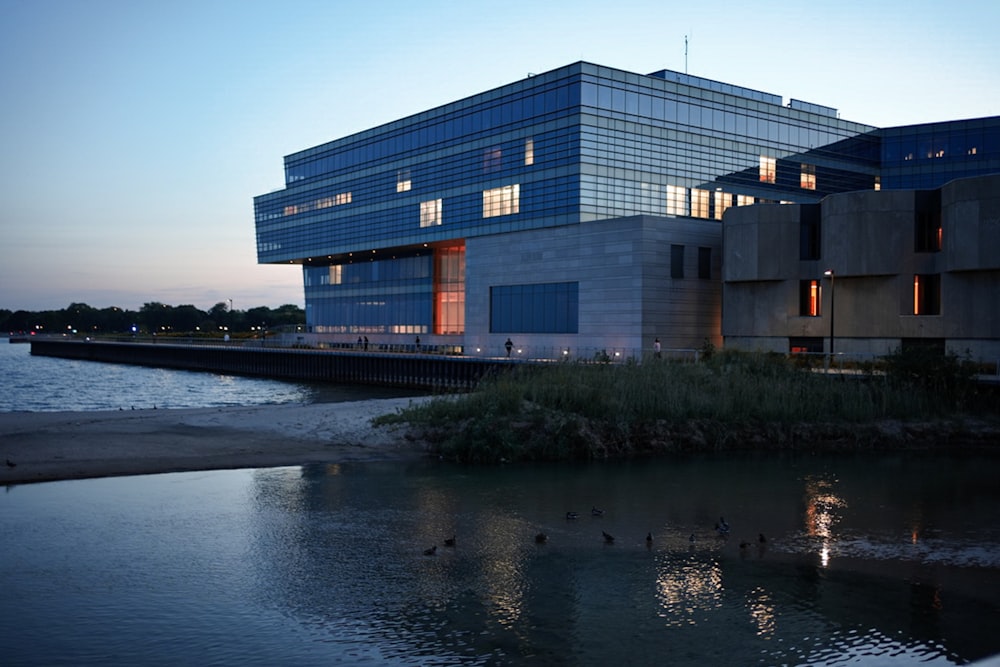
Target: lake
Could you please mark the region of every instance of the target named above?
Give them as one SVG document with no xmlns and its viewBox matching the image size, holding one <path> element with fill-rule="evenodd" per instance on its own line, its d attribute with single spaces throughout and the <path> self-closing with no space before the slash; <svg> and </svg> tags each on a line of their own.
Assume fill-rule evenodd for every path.
<svg viewBox="0 0 1000 667">
<path fill-rule="evenodd" d="M 953 455 L 913 452 L 853 455 L 733 454 L 618 463 L 465 467 L 433 460 L 154 475 L 9 486 L 0 496 L 0 619 L 4 665 L 275 665 L 841 665 L 958 665 L 1000 652 L 995 628 L 1000 617 L 1000 458 L 984 454 Z M 73 367 L 82 384 L 88 374 L 182 373 L 46 359 Z M 166 384 L 182 388 L 194 380 L 185 373 Z M 714 529 L 723 516 L 731 531 L 723 536 Z"/>
</svg>

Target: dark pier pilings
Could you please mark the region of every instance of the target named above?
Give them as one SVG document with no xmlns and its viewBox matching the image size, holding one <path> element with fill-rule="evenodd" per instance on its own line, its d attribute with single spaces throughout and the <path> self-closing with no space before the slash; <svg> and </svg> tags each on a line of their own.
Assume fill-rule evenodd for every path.
<svg viewBox="0 0 1000 667">
<path fill-rule="evenodd" d="M 472 389 L 487 374 L 512 367 L 510 361 L 442 355 L 365 352 L 241 346 L 237 344 L 195 344 L 89 341 L 74 339 L 38 339 L 31 340 L 31 354 L 42 356 L 262 377 L 287 380 L 379 385 L 445 391 L 464 391 Z"/>
</svg>

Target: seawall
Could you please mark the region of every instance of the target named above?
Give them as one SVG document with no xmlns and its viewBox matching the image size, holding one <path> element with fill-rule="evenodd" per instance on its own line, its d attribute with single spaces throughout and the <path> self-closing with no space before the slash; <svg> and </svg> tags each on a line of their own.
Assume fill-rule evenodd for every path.
<svg viewBox="0 0 1000 667">
<path fill-rule="evenodd" d="M 247 347 L 238 344 L 208 345 L 169 343 L 87 341 L 75 339 L 32 339 L 31 354 L 42 356 L 262 377 L 287 380 L 379 385 L 445 391 L 464 391 L 472 389 L 486 375 L 511 368 L 517 361 L 412 353 L 386 353 L 283 348 Z"/>
</svg>

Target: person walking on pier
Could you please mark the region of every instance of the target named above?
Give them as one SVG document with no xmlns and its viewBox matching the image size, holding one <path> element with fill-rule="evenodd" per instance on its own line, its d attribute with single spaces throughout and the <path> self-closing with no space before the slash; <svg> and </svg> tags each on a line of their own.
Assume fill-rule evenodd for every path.
<svg viewBox="0 0 1000 667">
<path fill-rule="evenodd" d="M 506 350 L 506 355 L 509 359 L 513 346 L 513 344 L 509 336 L 504 345 L 504 346 Z"/>
</svg>

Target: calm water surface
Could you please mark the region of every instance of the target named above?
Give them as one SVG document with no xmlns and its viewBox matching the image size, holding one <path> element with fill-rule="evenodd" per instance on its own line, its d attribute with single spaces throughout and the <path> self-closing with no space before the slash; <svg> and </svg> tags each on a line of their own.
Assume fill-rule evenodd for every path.
<svg viewBox="0 0 1000 667">
<path fill-rule="evenodd" d="M 100 410 L 116 410 L 120 408 L 190 408 L 292 403 L 315 403 L 410 395 L 416 392 L 387 388 L 289 382 L 256 378 L 36 356 L 30 356 L 30 344 L 9 344 L 5 338 L 0 339 L 0 412 L 25 411 Z"/>
<path fill-rule="evenodd" d="M 246 470 L 73 481 L 10 487 L 0 498 L 0 627 L 4 628 L 4 665 L 282 664 L 509 665 L 863 665 L 958 664 L 1000 651 L 1000 533 L 996 521 L 999 467 L 995 459 L 873 455 L 855 458 L 748 456 L 604 465 L 465 468 L 434 462 Z M 721 514 L 733 528 L 726 539 L 712 529 Z M 547 544 L 534 543 L 538 532 L 547 533 Z M 567 510 L 580 511 L 580 519 L 566 520 Z M 602 530 L 616 537 L 606 545 Z"/>
<path fill-rule="evenodd" d="M 1000 483 L 1000 459 L 994 456 L 872 455 L 853 457 L 766 455 L 692 458 L 640 463 L 465 468 L 434 462 L 220 471 L 73 481 L 7 487 L 0 495 L 0 664 L 7 665 L 451 665 L 956 665 L 1000 652 Z M 0 410 L 114 409 L 126 404 L 194 407 L 369 398 L 380 390 L 319 386 L 28 356 L 27 346 L 0 344 Z M 725 539 L 712 528 L 722 515 L 733 528 Z M 602 530 L 617 538 L 605 544 Z"/>
</svg>

